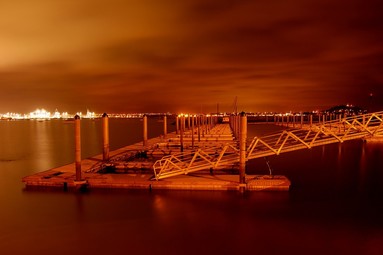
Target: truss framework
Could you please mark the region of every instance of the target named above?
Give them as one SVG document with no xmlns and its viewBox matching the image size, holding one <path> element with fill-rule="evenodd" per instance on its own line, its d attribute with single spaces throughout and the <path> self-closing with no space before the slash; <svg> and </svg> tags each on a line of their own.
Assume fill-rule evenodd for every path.
<svg viewBox="0 0 383 255">
<path fill-rule="evenodd" d="M 277 155 L 287 152 L 304 149 L 310 149 L 313 147 L 350 140 L 364 138 L 370 136 L 376 136 L 383 135 L 383 111 L 369 114 L 353 116 L 341 119 L 313 125 L 305 125 L 300 129 L 289 129 L 276 133 L 252 139 L 247 147 L 246 157 L 246 161 L 252 159 L 273 155 Z M 194 152 L 174 154 L 166 156 L 155 162 L 153 169 L 156 180 L 158 180 L 173 176 L 209 169 L 219 169 L 232 167 L 239 162 L 239 149 L 229 144 L 222 146 L 205 149 L 199 149 Z"/>
</svg>

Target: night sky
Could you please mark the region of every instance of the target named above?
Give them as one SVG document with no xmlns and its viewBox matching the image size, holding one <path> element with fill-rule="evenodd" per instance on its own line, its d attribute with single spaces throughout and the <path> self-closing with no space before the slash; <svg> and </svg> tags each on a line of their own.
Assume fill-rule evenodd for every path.
<svg viewBox="0 0 383 255">
<path fill-rule="evenodd" d="M 55 110 L 72 112 L 89 110 L 99 112 L 214 112 L 218 102 L 222 111 L 233 111 L 234 98 L 238 97 L 238 110 L 253 111 L 304 111 L 319 110 L 342 104 L 352 104 L 375 110 L 383 110 L 383 0 L 312 0 L 229 0 L 104 0 L 12 0 L 0 2 L 0 112 L 16 111 L 27 112 L 43 107 L 51 111 Z"/>
</svg>

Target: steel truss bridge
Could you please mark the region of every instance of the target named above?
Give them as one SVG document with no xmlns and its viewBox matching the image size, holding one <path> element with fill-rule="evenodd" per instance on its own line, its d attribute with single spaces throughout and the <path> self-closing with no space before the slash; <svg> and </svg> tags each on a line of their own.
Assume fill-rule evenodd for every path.
<svg viewBox="0 0 383 255">
<path fill-rule="evenodd" d="M 269 156 L 298 150 L 307 149 L 328 144 L 337 143 L 341 143 L 345 141 L 357 139 L 365 139 L 369 137 L 379 136 L 383 136 L 383 112 L 377 112 L 368 114 L 352 116 L 336 120 L 312 124 L 304 124 L 298 129 L 289 129 L 268 135 L 258 137 L 254 137 L 251 141 L 247 141 L 246 160 Z M 192 173 L 198 171 L 212 169 L 229 169 L 238 166 L 239 160 L 239 148 L 237 143 L 231 143 L 222 144 L 208 148 L 200 148 L 192 151 L 174 154 L 165 156 L 161 159 L 156 161 L 153 166 L 155 179 L 158 180 L 179 175 Z M 229 124 L 220 124 L 224 126 Z"/>
</svg>

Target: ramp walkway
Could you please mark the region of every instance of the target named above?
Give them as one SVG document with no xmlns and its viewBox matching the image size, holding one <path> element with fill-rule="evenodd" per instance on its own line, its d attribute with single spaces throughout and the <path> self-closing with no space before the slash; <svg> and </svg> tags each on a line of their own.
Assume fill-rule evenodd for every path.
<svg viewBox="0 0 383 255">
<path fill-rule="evenodd" d="M 338 120 L 329 121 L 310 125 L 305 125 L 298 129 L 290 129 L 260 137 L 254 137 L 248 144 L 246 152 L 246 160 L 247 160 L 299 150 L 311 148 L 328 144 L 342 142 L 355 139 L 360 139 L 368 137 L 383 136 L 383 112 L 376 112 L 368 114 L 352 116 Z M 239 153 L 238 144 L 229 143 L 227 144 L 194 150 L 165 156 L 154 163 L 153 168 L 155 179 L 158 180 L 182 174 L 187 174 L 198 171 L 210 169 L 211 170 L 227 168 L 235 168 L 239 162 Z M 221 127 L 219 128 L 227 130 L 228 124 L 220 124 L 226 126 L 226 128 Z"/>
</svg>

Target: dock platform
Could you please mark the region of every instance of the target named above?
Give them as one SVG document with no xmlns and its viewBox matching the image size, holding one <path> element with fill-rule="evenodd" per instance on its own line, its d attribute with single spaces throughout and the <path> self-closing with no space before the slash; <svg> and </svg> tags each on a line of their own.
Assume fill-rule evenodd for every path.
<svg viewBox="0 0 383 255">
<path fill-rule="evenodd" d="M 235 167 L 223 169 L 206 170 L 180 175 L 158 180 L 154 179 L 153 164 L 164 156 L 172 155 L 180 152 L 180 135 L 173 132 L 165 136 L 156 137 L 148 140 L 145 147 L 142 142 L 127 146 L 110 152 L 110 159 L 107 163 L 102 160 L 103 154 L 81 160 L 82 181 L 76 183 L 76 167 L 74 163 L 55 168 L 28 176 L 22 179 L 27 189 L 42 188 L 50 188 L 66 190 L 77 190 L 81 188 L 92 189 L 140 189 L 157 190 L 161 189 L 194 190 L 247 190 L 251 191 L 270 190 L 285 191 L 289 190 L 290 182 L 285 176 L 256 175 L 246 175 L 246 182 L 242 185 L 239 180 L 238 171 Z M 188 153 L 203 148 L 211 148 L 228 144 L 235 146 L 237 143 L 228 124 L 218 124 L 210 129 L 208 133 L 200 135 L 198 140 L 197 132 L 191 135 L 191 131 L 185 131 L 182 138 L 183 142 L 183 152 Z"/>
</svg>

